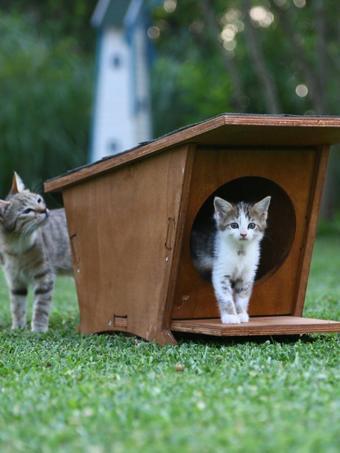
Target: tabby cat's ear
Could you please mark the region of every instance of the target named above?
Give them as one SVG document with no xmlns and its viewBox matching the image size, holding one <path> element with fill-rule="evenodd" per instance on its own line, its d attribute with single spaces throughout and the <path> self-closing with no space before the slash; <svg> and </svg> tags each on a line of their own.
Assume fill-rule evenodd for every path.
<svg viewBox="0 0 340 453">
<path fill-rule="evenodd" d="M 220 219 L 225 217 L 228 213 L 234 209 L 232 204 L 225 200 L 219 197 L 215 197 L 214 199 L 215 217 L 216 219 Z"/>
<path fill-rule="evenodd" d="M 15 172 L 14 172 L 12 180 L 12 185 L 10 190 L 9 195 L 14 195 L 23 191 L 26 190 L 25 186 L 20 176 Z"/>
</svg>

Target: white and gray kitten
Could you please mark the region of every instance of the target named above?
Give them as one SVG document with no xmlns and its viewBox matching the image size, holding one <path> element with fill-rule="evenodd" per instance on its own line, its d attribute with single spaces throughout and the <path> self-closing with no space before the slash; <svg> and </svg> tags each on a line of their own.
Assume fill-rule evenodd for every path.
<svg viewBox="0 0 340 453">
<path fill-rule="evenodd" d="M 233 204 L 219 197 L 214 197 L 214 215 L 216 230 L 213 236 L 198 239 L 197 232 L 194 241 L 194 250 L 193 256 L 195 265 L 202 274 L 211 274 L 211 278 L 220 313 L 222 324 L 249 322 L 248 307 L 260 258 L 260 243 L 263 238 L 267 224 L 268 208 L 272 197 L 268 196 L 258 202 L 253 204 L 242 202 Z"/>
<path fill-rule="evenodd" d="M 34 301 L 32 321 L 32 332 L 47 332 L 56 273 L 72 274 L 72 264 L 70 247 L 64 210 L 60 209 L 48 211 L 44 201 L 41 196 L 26 189 L 20 177 L 15 173 L 13 179 L 11 191 L 5 200 L 0 200 L 0 254 L 10 292 L 12 323 L 12 329 L 24 328 L 26 324 L 26 302 L 29 286 L 32 285 L 34 290 Z"/>
</svg>

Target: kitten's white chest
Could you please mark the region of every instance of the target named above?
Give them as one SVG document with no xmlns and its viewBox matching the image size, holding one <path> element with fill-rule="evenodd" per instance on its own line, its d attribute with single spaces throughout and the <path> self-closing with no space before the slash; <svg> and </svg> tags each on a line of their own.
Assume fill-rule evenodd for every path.
<svg viewBox="0 0 340 453">
<path fill-rule="evenodd" d="M 253 278 L 255 275 L 259 260 L 259 246 L 256 242 L 248 243 L 237 243 L 234 241 L 226 241 L 219 238 L 216 243 L 215 257 L 216 255 L 215 267 L 221 274 L 230 275 L 231 279 L 248 278 Z"/>
</svg>

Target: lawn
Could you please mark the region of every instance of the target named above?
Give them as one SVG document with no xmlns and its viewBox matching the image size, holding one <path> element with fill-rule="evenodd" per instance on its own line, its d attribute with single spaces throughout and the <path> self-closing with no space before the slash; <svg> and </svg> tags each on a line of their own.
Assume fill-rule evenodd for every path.
<svg viewBox="0 0 340 453">
<path fill-rule="evenodd" d="M 73 280 L 59 278 L 49 332 L 39 336 L 26 331 L 11 333 L 8 297 L 4 281 L 0 274 L 0 452 L 7 452 L 176 452 L 319 452 L 338 452 L 340 443 L 339 337 L 333 334 L 308 336 L 298 340 L 283 340 L 267 339 L 249 341 L 181 339 L 178 346 L 161 347 L 124 335 L 99 335 L 83 337 L 76 332 L 78 313 Z M 340 234 L 320 237 L 315 249 L 305 315 L 340 320 Z M 184 371 L 175 371 L 178 363 L 184 365 Z"/>
</svg>

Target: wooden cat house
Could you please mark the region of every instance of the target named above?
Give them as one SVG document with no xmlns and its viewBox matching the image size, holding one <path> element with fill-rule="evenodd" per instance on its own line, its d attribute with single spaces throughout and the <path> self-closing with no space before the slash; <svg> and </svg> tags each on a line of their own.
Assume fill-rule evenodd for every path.
<svg viewBox="0 0 340 453">
<path fill-rule="evenodd" d="M 62 191 L 72 246 L 76 284 L 80 310 L 80 331 L 84 333 L 123 331 L 163 344 L 176 342 L 173 333 L 186 332 L 223 336 L 276 335 L 340 331 L 340 322 L 312 319 L 302 317 L 307 282 L 328 156 L 329 145 L 340 142 L 340 118 L 248 115 L 222 115 L 198 124 L 185 128 L 121 154 L 88 165 L 46 182 L 45 191 Z M 230 201 L 257 201 L 269 194 L 272 198 L 269 214 L 269 226 L 262 244 L 262 256 L 250 305 L 251 320 L 247 323 L 223 325 L 220 321 L 212 286 L 194 267 L 191 255 L 191 235 L 193 227 L 200 229 L 211 228 L 213 201 L 215 194 Z"/>
</svg>

